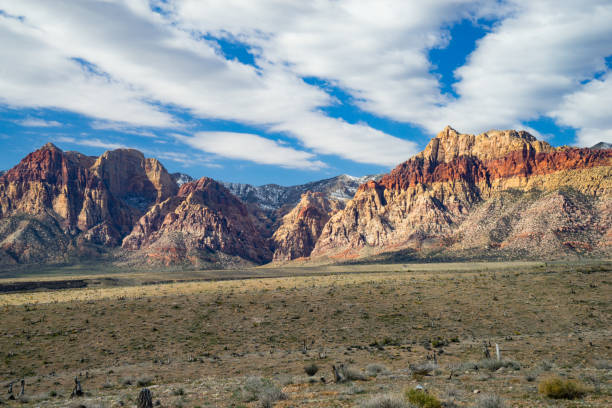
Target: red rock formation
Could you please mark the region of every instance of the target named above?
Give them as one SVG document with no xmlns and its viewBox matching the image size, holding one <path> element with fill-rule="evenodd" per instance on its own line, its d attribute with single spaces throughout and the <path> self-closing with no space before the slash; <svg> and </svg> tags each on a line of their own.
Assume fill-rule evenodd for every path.
<svg viewBox="0 0 612 408">
<path fill-rule="evenodd" d="M 273 239 L 275 249 L 273 259 L 276 261 L 284 261 L 309 256 L 312 251 L 319 236 L 324 226 L 332 215 L 344 207 L 344 202 L 339 200 L 330 200 L 323 193 L 319 192 L 314 193 L 309 191 L 302 195 L 300 202 L 286 215 L 283 218 L 281 224 L 274 234 Z"/>
<path fill-rule="evenodd" d="M 153 206 L 138 222 L 132 233 L 123 240 L 123 247 L 132 250 L 142 250 L 150 260 L 167 264 L 174 263 L 205 263 L 212 259 L 217 262 L 218 258 L 210 255 L 219 253 L 244 259 L 256 263 L 262 263 L 271 260 L 271 252 L 252 222 L 245 206 L 222 185 L 209 178 L 203 178 L 196 181 L 183 184 L 177 195 Z"/>
<path fill-rule="evenodd" d="M 429 143 L 425 150 L 384 176 L 377 182 L 371 181 L 361 186 L 353 199 L 344 210 L 332 217 L 326 225 L 312 253 L 314 257 L 327 256 L 356 257 L 405 248 L 412 248 L 425 253 L 448 250 L 448 243 L 461 241 L 466 232 L 460 228 L 463 222 L 482 204 L 506 191 L 517 191 L 521 194 L 534 191 L 544 194 L 533 200 L 544 200 L 542 205 L 529 204 L 540 210 L 548 205 L 553 212 L 557 202 L 546 199 L 544 192 L 570 188 L 596 201 L 590 208 L 596 208 L 610 201 L 612 193 L 612 150 L 561 148 L 556 149 L 544 142 L 540 142 L 526 132 L 504 131 L 493 131 L 478 135 L 463 135 L 448 127 Z M 595 222 L 586 222 L 584 228 L 589 230 L 588 244 L 564 246 L 569 249 L 602 247 L 595 238 L 597 228 Z M 518 214 L 511 219 L 512 228 L 522 228 L 522 233 L 515 233 L 516 239 L 528 250 L 526 229 L 518 225 L 522 215 Z M 456 244 L 455 249 L 467 248 Z M 534 234 L 541 238 L 544 232 Z"/>
<path fill-rule="evenodd" d="M 147 159 L 137 150 L 121 149 L 106 153 L 96 159 L 74 152 L 63 152 L 50 143 L 26 157 L 16 166 L 0 177 L 0 218 L 5 219 L 16 216 L 33 216 L 48 223 L 51 218 L 57 221 L 66 237 L 55 237 L 59 240 L 78 238 L 77 243 L 89 242 L 105 246 L 115 246 L 120 244 L 121 238 L 130 232 L 134 224 L 146 209 L 159 200 L 163 200 L 177 192 L 177 186 L 160 163 L 154 159 Z M 66 254 L 56 254 L 60 259 Z"/>
</svg>

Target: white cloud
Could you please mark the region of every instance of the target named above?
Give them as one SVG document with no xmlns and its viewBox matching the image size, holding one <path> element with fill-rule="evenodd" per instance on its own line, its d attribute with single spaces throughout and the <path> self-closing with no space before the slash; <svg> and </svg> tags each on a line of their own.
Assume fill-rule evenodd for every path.
<svg viewBox="0 0 612 408">
<path fill-rule="evenodd" d="M 463 131 L 478 133 L 491 128 L 524 127 L 523 122 L 551 115 L 565 98 L 581 87 L 581 82 L 592 78 L 595 73 L 607 70 L 603 58 L 612 54 L 612 3 L 608 0 L 587 0 L 579 2 L 569 0 L 445 1 L 416 2 L 396 1 L 378 1 L 376 7 L 358 0 L 301 2 L 263 0 L 246 5 L 240 0 L 185 0 L 171 3 L 168 9 L 182 25 L 223 35 L 228 33 L 256 47 L 259 61 L 286 62 L 298 75 L 322 77 L 348 91 L 361 108 L 380 116 L 420 125 L 433 134 L 450 124 Z M 458 98 L 446 97 L 440 93 L 438 79 L 432 74 L 427 55 L 428 49 L 445 46 L 449 38 L 443 27 L 461 19 L 491 16 L 502 19 L 478 44 L 466 64 L 454 72 L 459 81 L 455 87 Z M 589 123 L 579 123 L 580 139 L 590 140 Z M 600 106 L 607 106 L 601 93 L 591 87 L 581 92 L 592 91 Z M 597 127 L 597 134 L 605 133 L 609 127 Z M 562 124 L 568 122 L 556 115 Z M 573 110 L 578 116 L 582 110 Z"/>
<path fill-rule="evenodd" d="M 65 143 L 75 145 L 91 147 L 102 148 L 108 150 L 113 150 L 117 149 L 128 148 L 128 147 L 122 144 L 107 142 L 96 138 L 88 139 L 78 139 L 71 137 L 63 136 L 56 139 L 58 143 Z"/>
<path fill-rule="evenodd" d="M 58 127 L 62 126 L 62 123 L 52 120 L 50 121 L 42 119 L 29 117 L 24 119 L 16 121 L 16 123 L 22 126 L 27 127 Z"/>
<path fill-rule="evenodd" d="M 379 1 L 374 4 L 359 0 L 302 2 L 296 1 L 263 0 L 246 4 L 240 0 L 187 0 L 170 2 L 167 8 L 177 23 L 189 28 L 222 36 L 228 34 L 255 47 L 259 63 L 288 64 L 293 72 L 300 76 L 324 78 L 348 91 L 360 107 L 368 111 L 397 120 L 419 122 L 434 107 L 447 101 L 440 93 L 437 77 L 430 72 L 431 65 L 427 58 L 427 49 L 445 45 L 449 37 L 441 27 L 462 19 L 499 13 L 504 7 L 493 8 L 495 1 L 440 0 L 421 2 L 390 0 Z"/>
<path fill-rule="evenodd" d="M 0 55 L 1 60 L 15 68 L 0 86 L 5 102 L 19 106 L 54 106 L 76 111 L 99 119 L 123 122 L 137 126 L 176 126 L 175 119 L 161 110 L 154 102 L 181 107 L 197 117 L 233 120 L 265 127 L 280 126 L 305 145 L 311 145 L 310 139 L 321 137 L 300 131 L 298 136 L 292 127 L 292 119 L 307 116 L 327 121 L 330 132 L 327 136 L 332 141 L 335 137 L 334 123 L 342 133 L 351 125 L 341 121 L 330 121 L 318 108 L 334 102 L 332 97 L 318 87 L 309 85 L 284 61 L 258 59 L 259 68 L 227 60 L 218 51 L 217 46 L 205 41 L 196 41 L 189 30 L 179 29 L 180 25 L 167 21 L 150 10 L 146 0 L 120 1 L 116 0 L 87 2 L 28 0 L 17 2 L 0 0 L 0 6 L 11 14 L 25 16 L 24 23 L 3 17 L 2 24 L 19 33 L 19 38 L 9 38 L 9 43 L 15 44 L 9 55 Z M 414 152 L 413 145 L 373 129 L 368 130 L 379 139 L 389 138 L 389 144 L 404 153 L 403 159 Z M 365 157 L 368 151 L 352 151 L 363 144 L 345 145 L 335 149 L 326 148 L 324 152 L 348 158 Z M 41 54 L 52 62 L 33 67 L 27 64 L 36 60 L 33 54 Z M 91 64 L 84 67 L 74 61 L 74 56 Z M 354 133 L 364 134 L 365 126 L 357 125 Z M 30 76 L 20 75 L 23 70 L 25 64 Z M 46 94 L 37 88 L 50 89 Z M 373 156 L 368 162 L 377 161 Z"/>
<path fill-rule="evenodd" d="M 589 82 L 573 93 L 565 96 L 559 108 L 552 112 L 561 124 L 573 127 L 579 129 L 578 134 L 578 143 L 582 146 L 591 146 L 599 142 L 605 142 L 612 143 L 612 73 L 609 72 L 600 79 L 596 79 Z"/>
<path fill-rule="evenodd" d="M 598 135 L 609 138 L 609 120 L 596 109 L 605 105 L 610 92 L 608 78 L 581 84 L 607 69 L 603 58 L 612 54 L 612 4 L 607 0 L 570 1 L 488 0 L 434 0 L 426 2 L 382 0 L 374 4 L 356 0 L 316 0 L 311 2 L 279 0 L 172 0 L 152 3 L 167 10 L 163 16 L 152 11 L 149 0 L 90 0 L 77 2 L 66 0 L 0 0 L 0 9 L 23 20 L 0 14 L 0 102 L 15 107 L 53 107 L 85 114 L 99 121 L 92 125 L 130 132 L 150 132 L 143 127 L 169 128 L 183 132 L 186 125 L 164 107 L 178 108 L 197 118 L 216 118 L 249 124 L 268 131 L 283 133 L 310 152 L 287 148 L 306 169 L 320 166 L 315 154 L 334 155 L 358 162 L 393 166 L 416 152 L 416 144 L 367 126 L 327 116 L 321 108 L 336 102 L 324 89 L 303 82 L 302 77 L 320 77 L 348 92 L 357 106 L 380 117 L 416 124 L 434 134 L 448 123 L 465 132 L 479 132 L 492 128 L 512 127 L 540 116 L 553 116 L 561 124 L 577 127 L 581 143 L 587 143 Z M 480 41 L 464 66 L 456 70 L 458 99 L 441 93 L 439 81 L 427 57 L 429 49 L 448 45 L 448 26 L 462 19 L 486 16 L 503 19 Z M 244 42 L 252 47 L 257 67 L 224 58 L 216 44 L 200 39 L 204 33 Z M 256 150 L 233 153 L 216 146 L 216 154 L 259 162 Z M 273 145 L 274 150 L 285 146 L 255 135 L 251 135 Z"/>
<path fill-rule="evenodd" d="M 246 160 L 261 164 L 276 165 L 287 168 L 317 170 L 327 166 L 323 162 L 316 160 L 314 154 L 284 146 L 280 143 L 254 134 L 229 132 L 199 132 L 193 136 L 174 135 L 177 139 L 197 149 L 224 157 L 241 160 Z"/>
<path fill-rule="evenodd" d="M 151 131 L 145 129 L 132 127 L 123 123 L 103 121 L 96 120 L 90 123 L 90 128 L 98 130 L 113 130 L 119 132 L 136 135 L 140 136 L 153 138 L 157 138 L 157 135 Z"/>
<path fill-rule="evenodd" d="M 450 102 L 426 116 L 422 122 L 431 132 L 451 122 L 456 128 L 466 132 L 479 132 L 491 128 L 510 127 L 518 123 L 550 115 L 550 111 L 555 111 L 565 97 L 581 87 L 581 82 L 606 69 L 604 57 L 612 54 L 612 3 L 605 0 L 570 1 L 546 0 L 512 0 L 513 13 L 496 26 L 493 31 L 480 40 L 465 65 L 457 69 L 455 73 L 459 80 L 455 87 L 459 98 Z"/>
<path fill-rule="evenodd" d="M 71 57 L 75 55 L 67 49 L 62 49 L 61 41 L 43 29 L 30 25 L 27 17 L 25 22 L 0 15 L 0 36 L 3 45 L 0 49 L 0 63 L 2 70 L 0 77 L 0 102 L 13 107 L 47 107 L 64 109 L 94 117 L 115 121 L 150 126 L 170 126 L 173 122 L 172 117 L 141 100 L 142 96 L 127 85 L 107 78 L 87 70 Z M 11 5 L 0 1 L 0 8 L 9 10 Z M 25 15 L 27 10 L 20 10 L 24 12 L 14 14 Z"/>
<path fill-rule="evenodd" d="M 221 168 L 221 165 L 212 161 L 211 158 L 191 153 L 190 154 L 178 152 L 167 151 L 149 150 L 145 150 L 145 152 L 151 156 L 161 160 L 166 160 L 175 162 L 180 163 L 183 167 L 192 166 L 201 166 L 211 168 Z"/>
</svg>

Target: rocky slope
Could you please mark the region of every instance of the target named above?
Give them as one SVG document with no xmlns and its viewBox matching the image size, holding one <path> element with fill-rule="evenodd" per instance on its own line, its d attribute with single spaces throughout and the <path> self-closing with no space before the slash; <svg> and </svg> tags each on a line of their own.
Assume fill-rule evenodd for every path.
<svg viewBox="0 0 612 408">
<path fill-rule="evenodd" d="M 269 246 L 275 253 L 274 260 L 289 260 L 309 255 L 323 227 L 328 218 L 344 206 L 345 202 L 352 198 L 360 185 L 369 180 L 377 179 L 380 175 L 357 177 L 346 175 L 339 176 L 300 185 L 286 186 L 271 184 L 259 186 L 237 183 L 223 183 L 229 190 L 244 202 L 256 227 L 263 237 L 269 241 Z M 309 194 L 307 199 L 316 205 L 320 205 L 318 210 L 305 213 L 297 224 L 297 218 L 289 213 L 298 214 L 303 205 L 310 205 L 302 202 L 304 195 L 309 193 L 318 193 L 314 196 Z M 306 233 L 306 224 L 311 225 L 310 231 Z M 320 215 L 322 219 L 314 219 Z M 316 195 L 317 199 L 313 200 Z"/>
<path fill-rule="evenodd" d="M 331 257 L 337 259 L 352 259 L 391 251 L 411 249 L 419 256 L 473 254 L 479 253 L 504 256 L 537 256 L 559 257 L 594 251 L 604 253 L 610 249 L 606 243 L 605 232 L 612 221 L 609 212 L 612 189 L 612 150 L 555 148 L 525 132 L 507 131 L 492 131 L 478 135 L 464 135 L 447 126 L 420 154 L 401 164 L 378 181 L 371 181 L 361 186 L 346 208 L 332 217 L 324 228 L 311 255 L 315 257 Z M 509 193 L 514 195 L 512 199 L 502 198 Z"/>
<path fill-rule="evenodd" d="M 382 259 L 416 258 L 420 259 L 527 258 L 556 258 L 572 256 L 609 256 L 612 252 L 612 150 L 601 143 L 589 149 L 555 148 L 523 131 L 492 131 L 477 135 L 460 134 L 448 126 L 421 152 L 382 177 L 354 178 L 346 175 L 293 187 L 222 184 L 206 177 L 196 181 L 181 173 L 169 174 L 160 162 L 132 149 L 117 149 L 93 158 L 76 152 L 64 152 L 50 143 L 25 157 L 17 166 L 0 175 L 0 264 L 67 262 L 77 259 L 103 259 L 140 265 L 148 263 L 195 265 L 202 267 L 232 267 L 294 260 L 343 261 L 373 256 Z"/>
<path fill-rule="evenodd" d="M 189 182 L 194 181 L 194 178 L 189 175 L 184 173 L 177 172 L 171 174 L 172 179 L 176 182 L 179 187 L 184 184 Z"/>
<path fill-rule="evenodd" d="M 322 192 L 307 192 L 303 194 L 299 203 L 287 214 L 282 219 L 280 225 L 272 237 L 274 245 L 274 261 L 286 261 L 309 256 L 313 249 L 317 241 L 324 226 L 332 215 L 336 213 L 344 207 L 344 201 L 336 200 L 327 198 Z"/>
<path fill-rule="evenodd" d="M 187 263 L 197 265 L 213 264 L 221 261 L 220 256 L 237 257 L 258 264 L 269 261 L 272 254 L 252 222 L 244 204 L 219 183 L 209 178 L 203 178 L 197 181 L 189 182 L 182 185 L 177 195 L 169 198 L 153 206 L 138 222 L 131 233 L 123 241 L 123 248 L 131 250 L 139 250 L 145 254 L 149 260 L 166 264 Z"/>
<path fill-rule="evenodd" d="M 223 256 L 245 259 L 250 262 L 261 263 L 271 259 L 271 253 L 250 221 L 245 208 L 231 193 L 214 181 L 207 179 L 182 184 L 180 191 L 176 180 L 186 181 L 183 175 L 172 177 L 156 159 L 147 158 L 139 151 L 128 149 L 109 151 L 98 157 L 89 157 L 76 152 L 64 152 L 49 143 L 26 157 L 16 166 L 0 177 L 0 263 L 66 262 L 76 257 L 98 257 L 112 250 L 116 256 L 125 256 L 116 249 L 122 245 L 127 250 L 141 250 L 151 262 L 157 256 L 162 263 L 184 263 L 197 258 L 221 261 Z"/>
<path fill-rule="evenodd" d="M 17 262 L 64 260 L 71 252 L 87 254 L 89 245 L 112 247 L 120 244 L 122 236 L 127 234 L 147 207 L 176 193 L 177 187 L 161 164 L 155 159 L 147 159 L 137 150 L 121 149 L 106 153 L 97 158 L 86 156 L 76 152 L 64 152 L 50 143 L 24 158 L 19 164 L 0 177 L 0 217 L 3 227 L 0 236 L 0 247 L 3 259 L 12 259 Z"/>
</svg>

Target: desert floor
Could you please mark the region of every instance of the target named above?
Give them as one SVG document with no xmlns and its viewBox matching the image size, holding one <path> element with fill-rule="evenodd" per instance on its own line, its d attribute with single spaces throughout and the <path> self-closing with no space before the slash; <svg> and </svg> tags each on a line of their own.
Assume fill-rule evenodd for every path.
<svg viewBox="0 0 612 408">
<path fill-rule="evenodd" d="M 29 272 L 12 276 L 0 274 L 0 286 L 28 282 L 83 280 L 82 288 L 2 293 L 0 302 L 0 406 L 80 407 L 134 407 L 139 391 L 146 386 L 152 393 L 155 404 L 164 407 L 256 407 L 268 402 L 277 407 L 359 407 L 376 395 L 403 395 L 406 390 L 421 386 L 448 406 L 477 407 L 483 394 L 495 394 L 504 399 L 507 407 L 612 407 L 612 263 L 607 260 L 577 263 L 545 262 L 368 265 L 290 268 L 257 268 L 242 271 L 138 272 L 57 269 L 52 273 Z M 587 395 L 575 400 L 551 400 L 538 392 L 538 384 L 552 375 L 581 382 Z M 355 379 L 335 384 L 331 365 L 344 364 Z M 85 395 L 70 399 L 75 377 L 79 378 Z M 313 363 L 319 371 L 310 378 L 303 368 Z M 483 342 L 490 346 L 491 360 L 484 361 Z M 503 362 L 495 362 L 495 344 L 499 345 Z M 8 400 L 8 384 L 12 381 L 15 400 Z M 18 397 L 22 377 L 25 381 L 25 396 Z"/>
</svg>

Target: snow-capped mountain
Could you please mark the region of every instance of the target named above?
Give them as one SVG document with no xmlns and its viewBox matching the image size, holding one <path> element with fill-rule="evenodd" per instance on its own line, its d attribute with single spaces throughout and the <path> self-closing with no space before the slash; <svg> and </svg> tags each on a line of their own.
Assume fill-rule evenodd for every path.
<svg viewBox="0 0 612 408">
<path fill-rule="evenodd" d="M 172 173 L 171 176 L 176 183 L 177 183 L 179 187 L 183 184 L 187 183 L 188 182 L 194 181 L 194 178 L 189 175 L 184 173 L 176 172 L 177 173 Z"/>
<path fill-rule="evenodd" d="M 600 142 L 591 147 L 591 149 L 603 150 L 604 149 L 612 149 L 612 144 L 610 143 L 604 142 Z"/>
<path fill-rule="evenodd" d="M 294 205 L 298 203 L 303 193 L 307 191 L 316 192 L 320 192 L 329 198 L 344 201 L 350 200 L 354 195 L 360 185 L 370 180 L 378 179 L 381 175 L 371 175 L 360 177 L 356 177 L 344 174 L 331 178 L 312 182 L 300 185 L 290 186 L 282 186 L 274 184 L 268 184 L 260 186 L 254 186 L 249 184 L 237 183 L 223 182 L 224 186 L 237 196 L 244 202 L 257 204 L 262 208 L 266 210 L 276 210 L 286 205 Z"/>
</svg>

